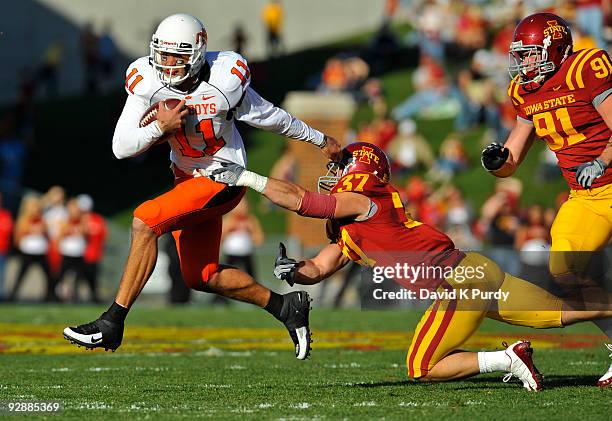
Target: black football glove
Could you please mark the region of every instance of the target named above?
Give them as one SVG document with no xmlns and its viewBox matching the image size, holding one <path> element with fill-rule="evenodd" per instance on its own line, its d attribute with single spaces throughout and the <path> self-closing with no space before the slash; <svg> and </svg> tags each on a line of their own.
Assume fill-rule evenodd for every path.
<svg viewBox="0 0 612 421">
<path fill-rule="evenodd" d="M 275 261 L 274 275 L 278 279 L 286 281 L 290 286 L 294 285 L 295 272 L 299 264 L 299 262 L 294 259 L 287 257 L 285 244 L 279 242 L 279 248 L 278 255 Z"/>
<path fill-rule="evenodd" d="M 595 159 L 595 160 L 581 164 L 581 165 L 570 168 L 570 171 L 576 171 L 576 175 L 575 178 L 578 184 L 579 184 L 586 189 L 590 189 L 594 181 L 605 173 L 606 167 L 605 163 L 600 159 Z"/>
<path fill-rule="evenodd" d="M 502 167 L 508 158 L 509 154 L 509 150 L 502 145 L 497 143 L 493 143 L 489 145 L 482 151 L 481 160 L 483 167 L 488 171 L 493 171 L 497 170 Z"/>
</svg>

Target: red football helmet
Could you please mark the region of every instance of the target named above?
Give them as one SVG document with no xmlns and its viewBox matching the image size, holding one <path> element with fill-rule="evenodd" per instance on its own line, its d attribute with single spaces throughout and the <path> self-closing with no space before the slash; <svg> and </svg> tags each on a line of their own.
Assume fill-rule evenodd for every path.
<svg viewBox="0 0 612 421">
<path fill-rule="evenodd" d="M 357 172 L 373 174 L 381 181 L 386 184 L 390 179 L 390 164 L 385 152 L 375 145 L 367 142 L 355 142 L 344 148 L 341 152 L 342 156 L 339 162 L 333 161 L 327 164 L 328 171 L 326 175 L 319 177 L 318 186 L 320 192 L 321 190 L 330 191 L 338 182 L 343 177 L 348 174 Z"/>
<path fill-rule="evenodd" d="M 509 65 L 508 70 L 512 79 L 519 75 L 519 84 L 537 83 L 541 84 L 546 78 L 558 70 L 565 59 L 572 54 L 573 41 L 569 26 L 563 18 L 551 13 L 535 13 L 525 18 L 519 22 L 515 30 L 509 52 Z"/>
</svg>

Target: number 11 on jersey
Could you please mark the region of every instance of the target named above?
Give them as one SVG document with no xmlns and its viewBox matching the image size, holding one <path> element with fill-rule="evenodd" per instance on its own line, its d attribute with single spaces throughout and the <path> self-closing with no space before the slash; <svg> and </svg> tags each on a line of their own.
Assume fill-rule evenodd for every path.
<svg viewBox="0 0 612 421">
<path fill-rule="evenodd" d="M 215 136 L 212 119 L 199 120 L 195 127 L 195 132 L 201 134 L 206 145 L 205 150 L 198 150 L 193 148 L 190 144 L 187 137 L 185 127 L 175 133 L 175 138 L 179 144 L 179 148 L 183 156 L 194 158 L 200 158 L 206 155 L 211 156 L 220 150 L 226 143 L 223 137 L 218 138 Z"/>
</svg>

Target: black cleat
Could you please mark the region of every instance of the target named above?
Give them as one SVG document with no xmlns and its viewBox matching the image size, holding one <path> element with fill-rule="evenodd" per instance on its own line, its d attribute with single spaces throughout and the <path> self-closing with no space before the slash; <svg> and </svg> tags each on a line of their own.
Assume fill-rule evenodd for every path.
<svg viewBox="0 0 612 421">
<path fill-rule="evenodd" d="M 306 359 L 310 355 L 311 347 L 311 335 L 309 325 L 309 315 L 311 299 L 306 291 L 296 291 L 284 295 L 284 301 L 281 314 L 286 315 L 284 323 L 295 345 L 295 354 L 297 359 L 302 360 Z"/>
<path fill-rule="evenodd" d="M 121 345 L 123 335 L 124 325 L 103 319 L 98 319 L 92 322 L 80 325 L 76 327 L 66 327 L 63 332 L 64 338 L 79 347 L 83 346 L 88 350 L 92 350 L 99 347 L 104 348 L 107 352 L 110 348 L 113 352 Z"/>
</svg>

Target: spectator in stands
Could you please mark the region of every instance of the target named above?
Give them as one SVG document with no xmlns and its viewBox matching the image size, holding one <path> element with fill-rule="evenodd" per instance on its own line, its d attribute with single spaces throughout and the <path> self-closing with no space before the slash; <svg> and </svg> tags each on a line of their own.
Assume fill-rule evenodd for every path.
<svg viewBox="0 0 612 421">
<path fill-rule="evenodd" d="M 520 272 L 520 262 L 514 249 L 515 237 L 520 225 L 520 221 L 518 213 L 518 203 L 520 195 L 522 191 L 522 186 L 518 180 L 507 178 L 497 182 L 496 187 L 496 192 L 489 198 L 484 203 L 481 210 L 481 224 L 491 247 L 486 253 L 497 262 L 504 271 L 515 275 Z"/>
<path fill-rule="evenodd" d="M 364 98 L 364 93 L 363 88 L 369 74 L 370 70 L 368 63 L 358 56 L 354 55 L 342 54 L 328 59 L 320 77 L 320 81 L 317 87 L 317 91 L 325 93 L 332 92 L 346 92 L 351 94 L 357 102 L 361 102 Z"/>
<path fill-rule="evenodd" d="M 297 161 L 288 144 L 283 144 L 282 154 L 275 162 L 271 168 L 269 177 L 290 182 L 295 182 L 297 165 Z M 267 212 L 274 210 L 281 209 L 263 196 L 259 206 L 260 211 Z"/>
<path fill-rule="evenodd" d="M 55 184 L 46 192 L 42 198 L 43 213 L 43 217 L 52 236 L 57 236 L 58 233 L 61 226 L 68 217 L 68 212 L 66 208 L 66 196 L 64 188 Z"/>
<path fill-rule="evenodd" d="M 416 123 L 410 119 L 406 119 L 398 123 L 398 133 L 390 142 L 388 146 L 388 153 L 394 166 L 393 170 L 400 173 L 410 172 L 418 168 L 430 168 L 434 161 L 434 156 L 429 144 L 423 136 L 418 133 Z"/>
<path fill-rule="evenodd" d="M 414 117 L 426 108 L 432 108 L 437 106 L 444 102 L 447 98 L 449 93 L 449 88 L 444 69 L 430 56 L 422 54 L 419 65 L 412 75 L 412 85 L 414 88 L 414 93 L 392 110 L 392 117 L 397 121 Z"/>
<path fill-rule="evenodd" d="M 254 249 L 263 243 L 264 239 L 263 231 L 257 218 L 250 214 L 248 203 L 246 199 L 242 199 L 238 206 L 235 208 L 224 217 L 222 237 L 222 250 L 225 256 L 225 263 L 242 269 L 251 276 L 255 278 L 256 276 L 255 264 L 253 258 Z"/>
<path fill-rule="evenodd" d="M 399 51 L 399 43 L 389 24 L 387 23 L 383 23 L 374 35 L 369 45 L 367 54 L 371 65 L 375 74 L 382 72 L 391 67 L 390 65 Z"/>
<path fill-rule="evenodd" d="M 451 133 L 442 143 L 440 147 L 440 153 L 429 173 L 434 181 L 449 181 L 454 175 L 467 169 L 469 165 L 467 154 L 463 146 L 461 139 L 455 134 Z"/>
<path fill-rule="evenodd" d="M 116 60 L 116 47 L 115 42 L 111 34 L 111 26 L 110 22 L 107 22 L 104 27 L 101 35 L 98 40 L 98 57 L 100 74 L 104 79 L 111 80 L 113 76 L 114 68 Z"/>
<path fill-rule="evenodd" d="M 400 0 L 385 0 L 383 16 L 383 23 L 385 24 L 389 24 L 391 23 L 399 8 L 400 4 Z"/>
<path fill-rule="evenodd" d="M 16 221 L 14 233 L 14 242 L 18 251 L 18 257 L 19 267 L 12 291 L 7 298 L 8 301 L 14 301 L 17 297 L 21 285 L 27 272 L 33 265 L 37 265 L 42 269 L 46 286 L 46 290 L 45 301 L 59 301 L 58 297 L 55 290 L 56 284 L 54 277 L 50 273 L 46 255 L 49 247 L 48 232 L 46 224 L 43 218 L 41 200 L 36 196 L 31 195 L 24 198 Z"/>
<path fill-rule="evenodd" d="M 456 226 L 459 225 L 469 227 L 471 224 L 473 211 L 466 201 L 461 190 L 457 187 L 453 185 L 444 186 L 444 200 L 446 211 L 446 227 Z"/>
<path fill-rule="evenodd" d="M 548 267 L 549 253 L 551 242 L 549 229 L 546 227 L 543 208 L 538 205 L 532 205 L 527 210 L 525 220 L 521 227 L 517 230 L 514 244 L 515 248 L 519 253 L 521 265 L 520 277 L 529 280 L 534 280 L 546 278 L 550 278 Z"/>
<path fill-rule="evenodd" d="M 356 101 L 361 102 L 363 95 L 362 89 L 370 72 L 370 68 L 367 62 L 358 56 L 354 55 L 345 57 L 343 61 L 346 78 L 346 91 L 352 95 Z"/>
<path fill-rule="evenodd" d="M 454 40 L 455 46 L 459 48 L 463 54 L 467 54 L 471 55 L 476 50 L 484 47 L 487 39 L 486 27 L 486 23 L 482 16 L 482 11 L 479 5 L 471 4 L 467 4 L 464 1 L 463 6 L 457 17 L 455 25 L 455 36 Z"/>
<path fill-rule="evenodd" d="M 457 79 L 457 89 L 452 91 L 461 105 L 455 124 L 456 130 L 466 130 L 477 124 L 482 120 L 486 123 L 487 127 L 493 131 L 493 136 L 498 139 L 502 139 L 507 134 L 503 131 L 500 119 L 500 111 L 498 101 L 496 95 L 496 89 L 495 80 L 488 76 L 487 72 L 492 71 L 491 64 L 492 57 L 491 53 L 485 50 L 479 50 L 474 54 L 469 68 L 460 70 Z"/>
<path fill-rule="evenodd" d="M 445 59 L 445 50 L 443 41 L 445 26 L 449 26 L 449 18 L 444 7 L 439 3 L 434 0 L 425 0 L 421 8 L 414 13 L 413 18 L 414 25 L 417 29 L 419 39 L 418 43 L 420 51 L 420 57 L 424 56 L 431 57 L 439 63 L 444 63 Z"/>
<path fill-rule="evenodd" d="M 248 46 L 248 38 L 243 26 L 241 23 L 236 23 L 231 36 L 232 50 L 239 54 L 244 55 L 244 51 L 247 44 Z"/>
<path fill-rule="evenodd" d="M 262 11 L 261 17 L 267 33 L 267 53 L 269 57 L 276 57 L 283 51 L 282 29 L 284 22 L 284 11 L 280 0 L 269 0 L 267 4 L 264 7 Z"/>
<path fill-rule="evenodd" d="M 348 81 L 343 60 L 337 57 L 333 57 L 328 59 L 322 73 L 320 87 L 319 85 L 319 90 L 323 92 L 335 92 L 344 91 L 347 87 Z"/>
<path fill-rule="evenodd" d="M 0 302 L 4 300 L 4 291 L 6 268 L 6 260 L 11 244 L 11 238 L 13 227 L 13 220 L 10 212 L 2 207 L 2 197 L 0 193 Z"/>
<path fill-rule="evenodd" d="M 56 97 L 58 92 L 58 70 L 61 63 L 64 50 L 64 42 L 61 40 L 56 40 L 50 44 L 44 54 L 43 59 L 38 74 L 39 82 L 45 85 L 46 95 L 51 98 Z"/>
<path fill-rule="evenodd" d="M 430 186 L 417 176 L 409 177 L 404 191 L 406 207 L 407 211 L 413 219 L 423 222 L 436 227 L 442 227 L 444 220 L 444 214 L 442 209 L 431 189 Z"/>
<path fill-rule="evenodd" d="M 58 249 L 58 238 L 61 227 L 68 217 L 65 201 L 65 191 L 63 187 L 54 184 L 42 197 L 43 217 L 47 226 L 49 237 L 49 248 L 48 253 L 49 267 L 52 274 L 56 279 L 61 268 L 61 254 Z"/>
<path fill-rule="evenodd" d="M 525 219 L 520 228 L 517 230 L 515 240 L 515 249 L 522 250 L 527 243 L 535 239 L 540 243 L 550 244 L 549 233 L 545 225 L 544 214 L 544 209 L 539 205 L 532 205 L 527 208 Z"/>
<path fill-rule="evenodd" d="M 27 154 L 27 146 L 33 144 L 34 120 L 34 97 L 36 89 L 36 77 L 27 69 L 20 69 L 18 76 L 20 81 L 16 104 L 9 106 L 7 111 L 0 118 L 0 191 L 3 195 L 5 205 L 11 212 L 16 213 L 21 195 L 21 184 L 25 161 Z"/>
<path fill-rule="evenodd" d="M 191 297 L 192 290 L 187 287 L 183 279 L 180 267 L 180 260 L 174 239 L 170 236 L 163 236 L 160 238 L 161 242 L 161 249 L 163 249 L 167 255 L 169 260 L 168 267 L 168 274 L 171 280 L 171 285 L 168 297 L 168 299 L 171 304 L 183 304 L 188 303 Z"/>
<path fill-rule="evenodd" d="M 295 175 L 297 161 L 294 155 L 291 151 L 288 144 L 284 144 L 281 156 L 279 157 L 273 165 L 270 171 L 270 177 L 275 178 L 281 180 L 293 182 L 295 181 Z"/>
<path fill-rule="evenodd" d="M 604 18 L 610 11 L 610 0 L 574 0 L 576 4 L 575 16 L 576 22 L 576 26 L 584 33 L 592 37 L 596 43 L 598 48 L 607 49 L 607 44 L 604 38 L 603 29 L 604 31 Z"/>
<path fill-rule="evenodd" d="M 351 261 L 344 270 L 341 271 L 342 275 L 341 284 L 333 300 L 333 308 L 337 309 L 341 307 L 342 301 L 346 293 L 351 282 L 356 279 L 358 283 L 358 285 L 361 284 L 361 275 L 364 269 L 365 268 L 360 265 Z M 328 283 L 322 283 L 321 288 L 320 295 L 322 301 L 327 293 Z"/>
<path fill-rule="evenodd" d="M 89 285 L 92 292 L 92 302 L 99 302 L 98 285 L 98 281 L 99 265 L 102 259 L 104 252 L 104 248 L 107 235 L 107 231 L 106 222 L 103 216 L 93 211 L 94 202 L 90 195 L 82 194 L 76 197 L 77 204 L 83 214 L 84 223 L 87 236 L 87 243 L 84 255 L 84 275 Z"/>
<path fill-rule="evenodd" d="M 397 126 L 394 120 L 387 117 L 376 118 L 369 123 L 362 123 L 360 126 L 356 137 L 359 141 L 363 141 L 375 144 L 382 149 L 386 151 L 391 141 L 397 134 Z"/>
<path fill-rule="evenodd" d="M 74 287 L 72 295 L 72 301 L 78 301 L 79 296 L 78 292 L 79 282 L 85 278 L 85 269 L 84 256 L 87 244 L 87 227 L 81 210 L 76 199 L 70 199 L 67 203 L 66 207 L 68 215 L 65 221 L 61 224 L 57 238 L 59 251 L 62 257 L 62 263 L 58 278 L 58 286 L 64 281 L 66 275 L 70 272 L 74 275 Z M 95 286 L 90 284 L 91 295 L 93 300 L 97 301 Z"/>
<path fill-rule="evenodd" d="M 380 79 L 374 78 L 370 78 L 363 84 L 362 91 L 369 104 L 372 108 L 373 112 L 375 116 L 380 117 L 386 115 L 388 108 L 384 93 L 383 87 Z"/>
<path fill-rule="evenodd" d="M 87 22 L 83 28 L 81 35 L 81 52 L 84 69 L 84 89 L 86 94 L 93 94 L 97 92 L 98 88 L 99 51 L 98 38 L 94 31 L 92 22 Z"/>
</svg>

